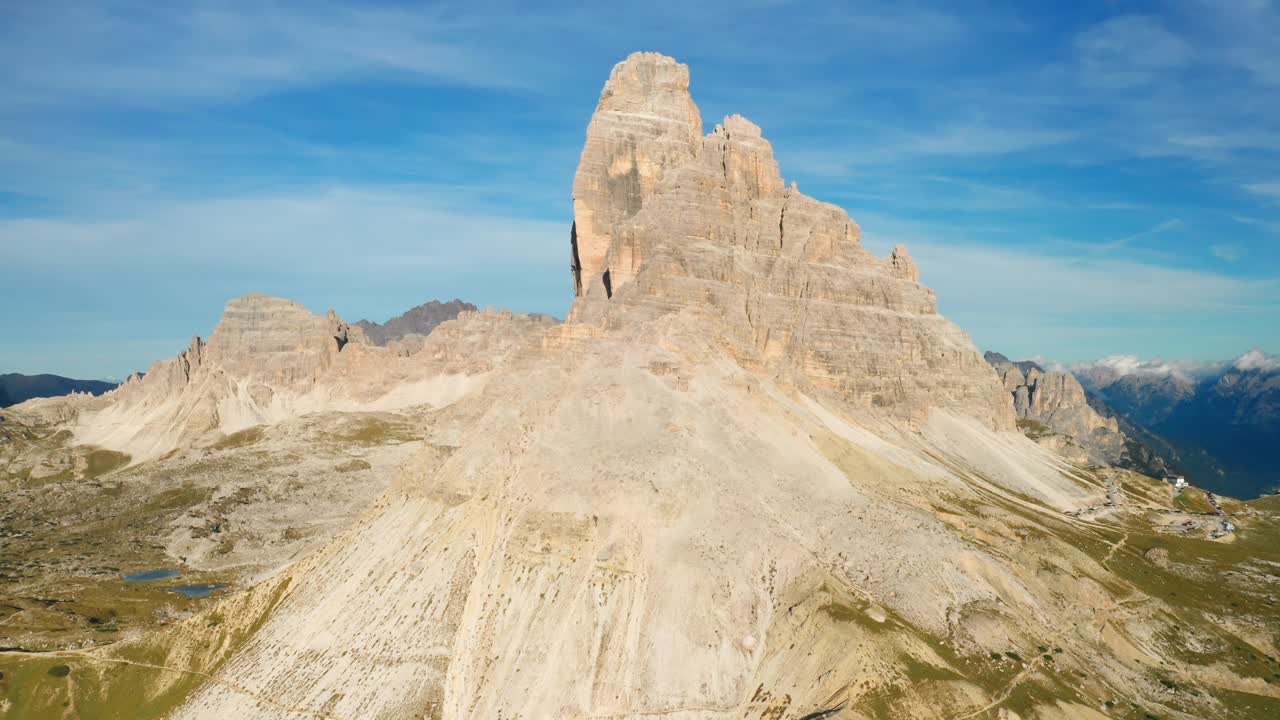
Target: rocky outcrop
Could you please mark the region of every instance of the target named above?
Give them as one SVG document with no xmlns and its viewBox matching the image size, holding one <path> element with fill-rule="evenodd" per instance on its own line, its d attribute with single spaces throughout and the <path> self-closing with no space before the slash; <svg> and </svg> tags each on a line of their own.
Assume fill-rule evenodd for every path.
<svg viewBox="0 0 1280 720">
<path fill-rule="evenodd" d="M 995 378 L 962 331 L 938 314 L 933 292 L 918 283 L 918 269 L 904 247 L 898 246 L 888 258 L 879 258 L 861 246 L 859 228 L 840 207 L 813 199 L 783 182 L 769 142 L 751 121 L 733 114 L 704 136 L 700 114 L 689 93 L 689 69 L 669 57 L 639 52 L 613 68 L 591 122 L 574 185 L 571 261 L 575 301 L 568 321 L 611 326 L 640 316 L 676 312 L 714 315 L 732 338 L 739 362 L 788 373 L 836 394 L 851 406 L 918 423 L 935 407 L 974 416 L 993 428 L 1012 429 L 1015 419 Z"/>
<path fill-rule="evenodd" d="M 1115 418 L 1104 417 L 1093 409 L 1080 382 L 1070 372 L 1048 371 L 1033 362 L 1014 363 L 1001 354 L 988 352 L 984 357 L 995 369 L 1005 389 L 1012 397 L 1013 408 L 1024 431 L 1038 442 L 1074 460 L 1099 464 L 1116 464 L 1125 457 L 1125 439 Z"/>
<path fill-rule="evenodd" d="M 106 396 L 32 408 L 28 411 L 77 422 L 77 440 L 128 452 L 136 461 L 154 457 L 176 447 L 195 443 L 207 434 L 219 435 L 256 425 L 327 410 L 389 409 L 419 405 L 443 405 L 472 390 L 482 377 L 521 343 L 532 343 L 556 321 L 504 312 L 463 312 L 439 326 L 440 339 L 422 338 L 413 352 L 399 352 L 373 345 L 359 327 L 349 325 L 332 311 L 317 316 L 298 303 L 262 295 L 249 295 L 232 299 L 207 343 L 198 336 L 177 357 L 156 362 L 145 375 L 135 375 Z M 463 348 L 443 352 L 440 345 L 460 335 L 470 338 Z"/>
<path fill-rule="evenodd" d="M 434 300 L 417 306 L 381 324 L 367 320 L 361 320 L 354 324 L 363 331 L 370 341 L 377 345 L 387 346 L 394 341 L 417 336 L 416 344 L 421 345 L 421 338 L 427 336 L 441 323 L 455 318 L 463 311 L 475 312 L 478 308 L 474 305 L 455 299 L 444 303 Z"/>
<path fill-rule="evenodd" d="M 187 349 L 174 358 L 155 363 L 145 375 L 132 375 L 112 397 L 116 405 L 149 404 L 177 396 L 189 388 L 206 387 L 231 393 L 246 391 L 256 403 L 268 406 L 275 391 L 307 390 L 336 363 L 341 352 L 350 344 L 369 346 L 361 330 L 349 326 L 331 310 L 326 316 L 315 315 L 296 302 L 252 293 L 228 301 L 221 320 L 208 341 L 195 336 Z"/>
<path fill-rule="evenodd" d="M 370 345 L 360 328 L 349 326 L 331 310 L 324 316 L 314 315 L 300 304 L 283 299 L 254 294 L 233 299 L 227 305 L 222 319 L 209 340 L 206 354 L 216 359 L 220 366 L 234 376 L 275 384 L 287 384 L 310 380 L 333 364 L 337 355 L 349 344 Z M 199 358 L 192 358 L 198 368 Z M 206 349 L 200 349 L 201 359 Z M 199 349 L 193 343 L 192 351 Z"/>
</svg>

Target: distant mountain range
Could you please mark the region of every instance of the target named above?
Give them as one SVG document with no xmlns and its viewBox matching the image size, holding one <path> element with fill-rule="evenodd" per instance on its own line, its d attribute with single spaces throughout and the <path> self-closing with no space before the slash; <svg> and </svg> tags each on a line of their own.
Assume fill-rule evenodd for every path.
<svg viewBox="0 0 1280 720">
<path fill-rule="evenodd" d="M 1191 482 L 1213 491 L 1248 499 L 1280 488 L 1280 464 L 1276 460 L 1276 448 L 1280 446 L 1280 358 L 1254 349 L 1229 363 L 1213 364 L 1146 362 L 1125 355 L 1070 367 L 1088 391 L 1093 405 L 1117 414 L 1123 423 L 1147 432 L 1146 444 L 1170 453 Z"/>
<path fill-rule="evenodd" d="M 1163 477 L 1181 470 L 1175 459 L 1177 454 L 1168 443 L 1144 428 L 1136 425 L 1111 409 L 1095 394 L 1089 393 L 1067 368 L 1048 369 L 1035 361 L 1011 361 L 1002 354 L 989 351 L 983 356 L 996 370 L 1007 391 L 1011 394 L 1019 428 L 1039 444 L 1078 462 L 1093 464 L 1105 464 L 1135 470 L 1152 477 Z"/>
<path fill-rule="evenodd" d="M 1280 358 L 1255 349 L 1228 363 L 1143 361 L 1134 356 L 1115 356 L 1069 366 L 1026 360 L 1015 362 L 995 351 L 985 354 L 1010 393 L 1021 429 L 1039 443 L 1079 462 L 1104 463 L 1137 470 L 1151 476 L 1184 475 L 1193 484 L 1214 492 L 1246 500 L 1280 490 L 1280 464 L 1276 463 L 1274 449 L 1280 445 Z"/>
<path fill-rule="evenodd" d="M 373 344 L 385 346 L 392 344 L 403 345 L 408 338 L 410 350 L 421 346 L 421 340 L 437 326 L 446 321 L 455 319 L 462 312 L 475 312 L 479 309 L 473 304 L 456 299 L 447 302 L 431 301 L 415 307 L 383 323 L 362 320 L 355 323 Z M 87 392 L 94 395 L 100 395 L 117 387 L 118 383 L 95 380 L 80 380 L 50 374 L 28 375 L 12 373 L 0 375 L 0 407 L 7 407 L 35 398 L 60 396 L 75 392 Z"/>
<path fill-rule="evenodd" d="M 437 326 L 446 321 L 454 319 L 463 311 L 475 312 L 478 308 L 472 304 L 456 299 L 443 303 L 434 300 L 417 306 L 396 317 L 390 319 L 383 323 L 361 320 L 355 323 L 375 345 L 385 346 L 390 342 L 411 335 L 427 336 Z"/>
<path fill-rule="evenodd" d="M 87 392 L 97 396 L 115 388 L 117 383 L 94 380 L 78 380 L 50 374 L 28 375 L 12 373 L 0 375 L 0 407 L 5 407 L 23 402 L 32 398 L 60 396 L 75 392 Z"/>
</svg>

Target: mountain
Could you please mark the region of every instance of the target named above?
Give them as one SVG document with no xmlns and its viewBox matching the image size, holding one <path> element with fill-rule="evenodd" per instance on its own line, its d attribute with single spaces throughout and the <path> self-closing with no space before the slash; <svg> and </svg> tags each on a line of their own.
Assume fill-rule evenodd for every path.
<svg viewBox="0 0 1280 720">
<path fill-rule="evenodd" d="M 445 303 L 433 300 L 415 307 L 398 316 L 392 318 L 381 324 L 363 319 L 354 324 L 361 329 L 369 340 L 377 345 L 386 346 L 392 341 L 399 340 L 411 335 L 425 337 L 441 323 L 455 318 L 462 312 L 476 312 L 478 308 L 470 303 L 455 299 Z"/>
<path fill-rule="evenodd" d="M 1280 563 L 1280 517 L 1270 505 L 1211 498 L 1122 470 L 1077 464 L 1018 433 L 1014 398 L 962 331 L 942 316 L 904 246 L 881 258 L 863 247 L 858 226 L 841 210 L 786 185 L 760 128 L 735 115 L 704 134 L 686 66 L 656 53 L 636 53 L 614 67 L 594 109 L 574 184 L 566 322 L 509 313 L 463 312 L 438 326 L 409 354 L 372 344 L 359 327 L 265 295 L 232 299 L 213 335 L 103 398 L 70 397 L 29 402 L 0 433 L 0 528 L 7 542 L 0 560 L 0 645 L 24 650 L 0 652 L 0 713 L 6 717 L 257 718 L 842 718 L 1271 718 L 1278 709 L 1273 566 Z M 145 581 L 134 574 L 164 569 L 183 578 Z"/>
<path fill-rule="evenodd" d="M 860 244 L 861 230 L 842 208 L 811 198 L 783 182 L 772 148 L 757 125 L 732 114 L 705 136 L 699 112 L 689 93 L 687 67 L 640 56 L 613 69 L 591 121 L 573 186 L 574 221 L 570 238 L 575 300 L 569 322 L 607 328 L 632 319 L 679 313 L 711 318 L 728 329 L 734 356 L 767 369 L 798 375 L 858 406 L 922 424 L 930 407 L 948 408 L 977 418 L 990 428 L 1011 429 L 1015 420 L 993 375 L 964 332 L 937 313 L 934 292 L 918 284 L 918 269 L 903 245 L 886 258 L 878 258 Z"/>
<path fill-rule="evenodd" d="M 11 373 L 0 375 L 0 408 L 23 402 L 32 398 L 53 397 L 76 392 L 100 395 L 116 387 L 116 383 L 92 380 L 77 380 L 49 374 L 29 375 Z"/>
<path fill-rule="evenodd" d="M 1141 425 L 1168 442 L 1192 483 L 1217 492 L 1247 498 L 1280 488 L 1280 468 L 1275 465 L 1273 448 L 1280 442 L 1280 362 L 1256 349 L 1229 363 L 1214 365 L 1169 364 L 1158 361 L 1144 363 L 1128 357 L 1111 358 L 1073 368 L 1088 388 L 1117 413 L 1136 425 Z"/>
<path fill-rule="evenodd" d="M 1166 440 L 1115 411 L 1095 393 L 1086 390 L 1074 374 L 1067 370 L 1048 370 L 1034 361 L 1012 361 L 1004 354 L 988 351 L 983 356 L 996 370 L 1012 398 L 1020 429 L 1037 443 L 1077 462 L 1098 465 L 1108 465 L 1135 470 L 1149 476 L 1159 478 L 1185 473 L 1177 461 L 1178 453 Z"/>
<path fill-rule="evenodd" d="M 1115 419 L 1101 415 L 1089 404 L 1084 388 L 1070 372 L 1048 371 L 1031 361 L 1013 362 L 1002 354 L 987 352 L 984 357 L 996 370 L 1006 390 L 1011 396 L 1020 429 L 1038 443 L 1078 462 L 1099 465 L 1119 465 L 1127 461 L 1126 439 Z"/>
<path fill-rule="evenodd" d="M 299 304 L 283 299 L 254 294 L 231 299 L 208 342 L 198 336 L 175 358 L 158 361 L 143 375 L 134 375 L 108 395 L 99 398 L 81 397 L 55 406 L 58 416 L 74 415 L 77 422 L 77 439 L 82 443 L 107 446 L 130 455 L 134 461 L 148 460 L 180 447 L 259 425 L 276 423 L 309 413 L 336 410 L 392 410 L 413 405 L 449 403 L 454 394 L 465 391 L 465 382 L 450 372 L 454 367 L 483 368 L 487 352 L 501 352 L 509 343 L 506 334 L 528 326 L 554 325 L 554 320 L 501 313 L 461 311 L 454 321 L 475 329 L 499 325 L 506 331 L 470 339 L 473 357 L 460 357 L 458 343 L 447 349 L 439 346 L 453 337 L 448 327 L 418 343 L 416 354 L 374 346 L 359 328 L 348 324 L 332 311 L 317 316 Z"/>
</svg>

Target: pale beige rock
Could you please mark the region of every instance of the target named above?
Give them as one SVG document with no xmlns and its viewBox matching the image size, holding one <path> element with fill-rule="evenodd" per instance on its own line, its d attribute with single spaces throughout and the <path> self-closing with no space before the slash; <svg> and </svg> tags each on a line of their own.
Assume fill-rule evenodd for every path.
<svg viewBox="0 0 1280 720">
<path fill-rule="evenodd" d="M 1169 554 L 1167 549 L 1160 547 L 1156 547 L 1149 550 L 1144 553 L 1144 558 L 1155 565 L 1162 567 L 1168 567 L 1170 564 Z"/>
<path fill-rule="evenodd" d="M 699 113 L 690 96 L 688 68 L 664 56 L 639 52 L 614 68 L 590 124 L 574 187 L 572 254 L 576 300 L 570 314 L 570 323 L 623 324 L 633 317 L 685 310 L 712 316 L 729 328 L 738 359 L 770 370 L 795 373 L 856 407 L 921 424 L 932 407 L 978 416 L 992 428 L 1012 429 L 1014 417 L 994 376 L 962 331 L 938 314 L 933 292 L 918 284 L 918 269 L 904 247 L 898 246 L 889 258 L 879 259 L 861 246 L 859 228 L 841 208 L 813 199 L 784 184 L 770 145 L 756 125 L 734 114 L 703 137 Z"/>
<path fill-rule="evenodd" d="M 1048 636 L 1041 590 L 988 554 L 975 550 L 931 512 L 906 499 L 971 493 L 965 482 L 930 457 L 939 447 L 902 434 L 853 442 L 860 434 L 828 409 L 734 365 L 699 318 L 672 316 L 641 328 L 515 359 L 465 402 L 482 408 L 460 445 L 444 456 L 433 450 L 409 466 L 367 521 L 291 570 L 289 595 L 248 645 L 184 706 L 176 718 L 288 717 L 251 699 L 269 693 L 282 707 L 326 708 L 336 716 L 410 717 L 414 712 L 448 718 L 647 717 L 686 707 L 697 718 L 755 717 L 771 708 L 800 717 L 848 683 L 875 688 L 887 680 L 875 669 L 897 661 L 896 642 L 924 646 L 913 633 L 954 634 L 957 642 L 980 648 L 988 641 L 950 620 L 954 608 L 988 608 L 1032 637 Z M 1055 493 L 1071 507 L 1093 501 L 1087 489 L 1054 472 L 1047 455 L 1015 433 L 996 442 L 1005 459 L 1020 456 L 1026 473 L 997 471 L 1021 496 L 1039 494 L 1027 478 L 1053 478 Z M 956 438 L 995 436 L 970 417 L 945 426 Z M 833 603 L 865 618 L 862 623 L 833 620 Z M 762 685 L 777 699 L 755 707 L 751 695 Z M 991 461 L 947 453 L 984 468 Z M 987 701 L 979 692 L 963 708 Z"/>
<path fill-rule="evenodd" d="M 1006 391 L 1011 394 L 1014 410 L 1018 418 L 1036 423 L 1028 429 L 1038 442 L 1077 461 L 1102 465 L 1119 462 L 1125 450 L 1125 439 L 1116 419 L 1101 416 L 1089 404 L 1084 388 L 1072 373 L 1064 371 L 1045 371 L 1035 366 L 1022 368 L 1000 356 L 988 356 L 988 360 L 996 370 Z M 1040 425 L 1052 432 L 1040 430 Z"/>
<path fill-rule="evenodd" d="M 209 436 L 233 432 L 254 425 L 275 423 L 310 413 L 334 410 L 389 410 L 420 405 L 444 406 L 481 386 L 487 372 L 519 345 L 540 346 L 542 334 L 557 324 L 551 318 L 519 315 L 508 312 L 466 312 L 436 327 L 430 336 L 389 349 L 370 345 L 359 328 L 349 325 L 331 311 L 322 317 L 296 303 L 259 294 L 232 299 L 208 342 L 194 337 L 189 348 L 175 358 L 156 362 L 144 376 L 133 376 L 117 389 L 98 398 L 76 397 L 49 399 L 31 403 L 33 410 L 73 423 L 77 441 L 127 452 L 138 463 Z"/>
</svg>

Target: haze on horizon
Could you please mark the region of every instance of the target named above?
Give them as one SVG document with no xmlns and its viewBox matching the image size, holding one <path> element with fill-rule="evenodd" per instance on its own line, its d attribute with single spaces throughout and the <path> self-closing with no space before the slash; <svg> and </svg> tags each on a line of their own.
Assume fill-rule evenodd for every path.
<svg viewBox="0 0 1280 720">
<path fill-rule="evenodd" d="M 1280 162 L 1280 7 L 1265 0 L 1230 4 L 1175 0 L 1155 3 L 985 4 L 960 11 L 948 3 L 860 3 L 853 9 L 799 8 L 770 3 L 650 3 L 632 10 L 480 4 L 47 3 L 0 8 L 0 155 L 0 371 L 118 378 L 180 350 L 192 334 L 208 335 L 229 297 L 256 291 L 297 300 L 314 310 L 379 321 L 434 297 L 563 316 L 572 296 L 568 268 L 569 184 L 606 69 L 634 50 L 658 50 L 688 63 L 706 129 L 733 112 L 762 125 L 789 182 L 850 212 L 877 253 L 906 242 L 945 313 L 986 349 L 1069 362 L 1122 354 L 1190 361 L 1226 361 L 1254 348 L 1280 353 Z"/>
</svg>

